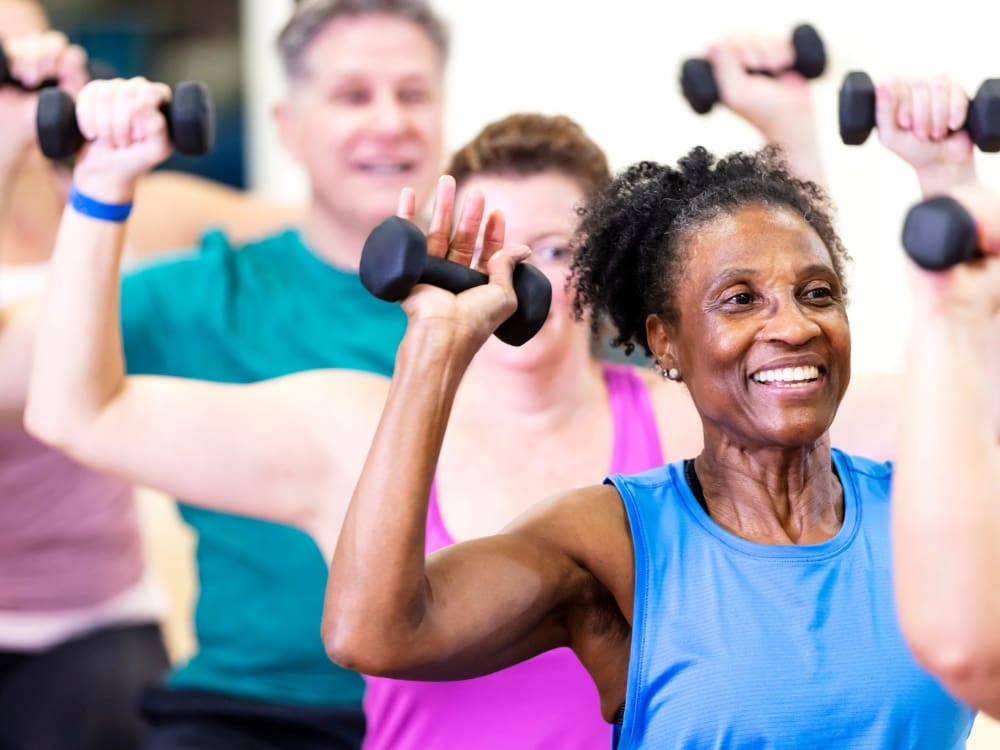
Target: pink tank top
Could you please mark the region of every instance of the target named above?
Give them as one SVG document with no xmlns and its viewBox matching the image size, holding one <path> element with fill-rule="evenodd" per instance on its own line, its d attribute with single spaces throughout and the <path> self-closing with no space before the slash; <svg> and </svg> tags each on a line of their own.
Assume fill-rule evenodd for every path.
<svg viewBox="0 0 1000 750">
<path fill-rule="evenodd" d="M 30 438 L 22 429 L 0 427 L 0 612 L 50 612 L 82 608 L 102 603 L 139 581 L 143 572 L 141 542 L 131 487 L 121 481 L 94 473 Z"/>
<path fill-rule="evenodd" d="M 368 727 L 363 750 L 598 750 L 610 748 L 612 728 L 602 719 L 598 693 L 589 675 L 569 648 L 562 648 L 545 653 L 497 673 L 469 680 L 450 682 L 420 682 L 368 677 L 364 704 Z M 611 466 L 595 470 L 595 482 L 608 473 L 634 473 L 663 464 L 663 456 L 653 411 L 646 388 L 632 367 L 604 364 L 604 372 L 612 414 L 614 439 Z M 455 542 L 444 526 L 437 502 L 436 489 L 432 487 L 428 517 L 426 547 L 427 554 Z"/>
</svg>

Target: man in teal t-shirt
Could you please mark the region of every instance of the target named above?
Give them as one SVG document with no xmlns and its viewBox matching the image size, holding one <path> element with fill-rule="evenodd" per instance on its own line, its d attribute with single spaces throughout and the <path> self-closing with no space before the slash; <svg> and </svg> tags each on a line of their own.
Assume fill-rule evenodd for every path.
<svg viewBox="0 0 1000 750">
<path fill-rule="evenodd" d="M 429 196 L 441 159 L 442 76 L 447 44 L 444 29 L 425 4 L 404 0 L 318 0 L 300 4 L 278 40 L 288 79 L 288 97 L 276 112 L 285 144 L 310 175 L 312 197 L 303 226 L 235 249 L 219 234 L 207 235 L 199 252 L 142 269 L 126 278 L 122 287 L 122 329 L 127 366 L 130 373 L 163 374 L 217 381 L 247 383 L 316 368 L 352 368 L 389 375 L 406 320 L 400 307 L 374 299 L 361 285 L 355 270 L 366 235 L 382 219 L 394 213 L 401 188 L 413 187 L 420 206 Z M 147 748 L 357 748 L 363 732 L 362 678 L 329 662 L 320 639 L 320 626 L 327 566 L 312 538 L 299 530 L 278 524 L 184 505 L 180 498 L 182 518 L 196 530 L 199 592 L 194 621 L 199 651 L 172 675 L 166 687 L 147 696 L 144 707 L 153 725 Z"/>
</svg>

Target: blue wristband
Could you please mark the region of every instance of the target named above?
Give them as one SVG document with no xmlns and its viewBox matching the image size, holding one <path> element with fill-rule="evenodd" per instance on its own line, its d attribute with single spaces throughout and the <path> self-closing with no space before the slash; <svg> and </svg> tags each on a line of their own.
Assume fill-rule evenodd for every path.
<svg viewBox="0 0 1000 750">
<path fill-rule="evenodd" d="M 114 204 L 102 202 L 87 196 L 79 192 L 73 183 L 70 188 L 68 199 L 69 204 L 74 210 L 83 215 L 95 219 L 119 223 L 126 221 L 129 216 L 133 206 L 132 202 L 121 204 Z"/>
</svg>

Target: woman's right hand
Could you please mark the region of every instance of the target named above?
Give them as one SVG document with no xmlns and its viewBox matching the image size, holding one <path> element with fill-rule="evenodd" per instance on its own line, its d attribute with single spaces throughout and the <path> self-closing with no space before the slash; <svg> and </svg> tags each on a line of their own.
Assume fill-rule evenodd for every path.
<svg viewBox="0 0 1000 750">
<path fill-rule="evenodd" d="M 171 91 L 165 84 L 151 82 L 143 78 L 133 78 L 128 80 L 121 79 L 92 81 L 83 88 L 76 100 L 76 114 L 79 127 L 86 141 L 77 159 L 74 171 L 74 181 L 78 189 L 87 196 L 110 203 L 130 202 L 139 178 L 168 157 L 171 151 L 165 118 L 159 107 L 170 99 Z"/>
<path fill-rule="evenodd" d="M 484 219 L 484 197 L 473 189 L 466 198 L 456 221 L 454 221 L 456 191 L 454 179 L 447 175 L 439 178 L 433 212 L 427 235 L 427 251 L 429 255 L 476 268 L 489 276 L 489 283 L 457 294 L 426 284 L 418 284 L 402 304 L 409 318 L 408 330 L 433 333 L 431 342 L 454 350 L 470 359 L 488 338 L 517 309 L 517 300 L 512 283 L 512 274 L 516 265 L 530 256 L 530 249 L 525 246 L 504 247 L 505 225 L 502 211 L 493 211 Z M 411 190 L 405 188 L 400 197 L 397 215 L 412 222 L 415 214 L 415 197 Z M 483 238 L 481 250 L 475 253 L 481 226 Z"/>
</svg>

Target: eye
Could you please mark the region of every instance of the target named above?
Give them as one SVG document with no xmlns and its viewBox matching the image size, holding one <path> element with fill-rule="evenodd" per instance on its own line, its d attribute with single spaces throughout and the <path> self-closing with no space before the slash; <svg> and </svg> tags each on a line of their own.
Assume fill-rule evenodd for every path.
<svg viewBox="0 0 1000 750">
<path fill-rule="evenodd" d="M 331 99 L 335 102 L 346 105 L 355 106 L 362 105 L 368 102 L 371 98 L 368 90 L 363 88 L 348 88 L 339 90 L 332 92 Z"/>
<path fill-rule="evenodd" d="M 835 300 L 834 289 L 825 284 L 818 284 L 806 288 L 803 292 L 803 297 L 812 302 L 824 304 Z"/>
<path fill-rule="evenodd" d="M 552 263 L 552 264 L 564 262 L 569 260 L 571 256 L 569 248 L 562 246 L 547 246 L 532 251 L 532 256 L 536 262 L 543 263 Z"/>
<path fill-rule="evenodd" d="M 747 306 L 753 303 L 753 295 L 748 291 L 743 291 L 726 297 L 723 301 L 724 304 L 732 306 Z"/>
<path fill-rule="evenodd" d="M 410 88 L 401 90 L 398 95 L 400 101 L 409 104 L 417 104 L 427 102 L 430 98 L 430 93 L 426 89 L 414 88 Z"/>
</svg>

